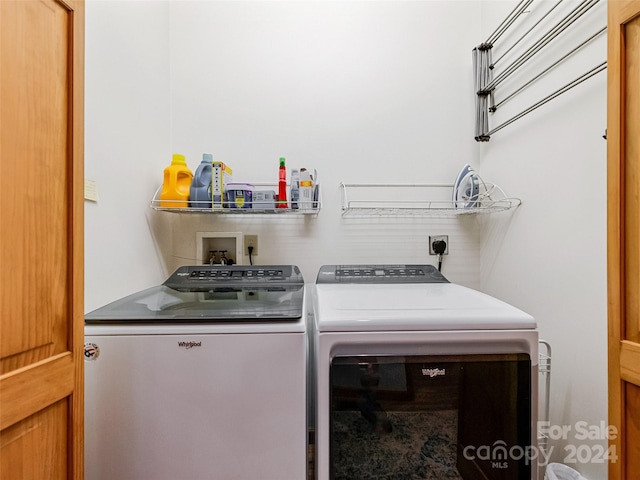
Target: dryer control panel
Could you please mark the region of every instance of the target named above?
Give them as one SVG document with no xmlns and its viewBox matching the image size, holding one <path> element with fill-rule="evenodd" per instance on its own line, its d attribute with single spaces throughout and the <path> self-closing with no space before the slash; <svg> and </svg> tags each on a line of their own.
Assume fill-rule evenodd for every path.
<svg viewBox="0 0 640 480">
<path fill-rule="evenodd" d="M 396 264 L 392 265 L 325 265 L 320 268 L 317 278 L 316 283 L 363 283 L 394 284 L 409 283 L 413 284 L 418 283 L 449 283 L 447 279 L 432 265 L 411 265 Z"/>
</svg>

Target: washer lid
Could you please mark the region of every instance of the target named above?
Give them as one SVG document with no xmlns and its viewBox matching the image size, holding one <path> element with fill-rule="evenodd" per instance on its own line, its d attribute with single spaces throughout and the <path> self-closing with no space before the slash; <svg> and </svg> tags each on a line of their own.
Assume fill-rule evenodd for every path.
<svg viewBox="0 0 640 480">
<path fill-rule="evenodd" d="M 490 330 L 535 329 L 536 325 L 534 318 L 512 306 L 490 296 L 469 288 L 449 283 L 434 283 L 430 284 L 367 284 L 316 284 L 315 307 L 315 321 L 318 332 L 341 332 L 452 330 Z"/>
<path fill-rule="evenodd" d="M 165 283 L 128 296 L 97 309 L 85 315 L 85 324 L 153 324 L 160 325 L 194 323 L 241 323 L 296 322 L 303 317 L 304 282 L 298 268 L 294 266 L 264 266 L 258 267 L 236 266 L 192 266 L 179 268 Z"/>
</svg>

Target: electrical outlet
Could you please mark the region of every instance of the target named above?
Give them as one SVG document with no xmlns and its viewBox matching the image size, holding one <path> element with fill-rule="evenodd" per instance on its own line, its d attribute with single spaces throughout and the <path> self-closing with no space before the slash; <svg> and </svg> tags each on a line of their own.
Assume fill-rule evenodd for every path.
<svg viewBox="0 0 640 480">
<path fill-rule="evenodd" d="M 441 240 L 445 242 L 446 244 L 444 255 L 448 255 L 449 253 L 449 244 L 448 235 L 436 235 L 434 236 L 429 236 L 429 254 L 432 255 L 437 255 L 433 247 L 434 242 Z"/>
<path fill-rule="evenodd" d="M 249 256 L 249 247 L 253 247 L 251 254 L 252 258 L 258 255 L 258 235 L 244 235 L 244 245 L 245 255 Z"/>
</svg>

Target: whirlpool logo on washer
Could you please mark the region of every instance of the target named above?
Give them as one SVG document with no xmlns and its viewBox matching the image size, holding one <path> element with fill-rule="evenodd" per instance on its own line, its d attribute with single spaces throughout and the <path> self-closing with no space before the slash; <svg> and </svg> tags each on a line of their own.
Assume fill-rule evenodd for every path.
<svg viewBox="0 0 640 480">
<path fill-rule="evenodd" d="M 423 376 L 427 376 L 432 378 L 438 376 L 444 376 L 446 375 L 446 371 L 443 367 L 443 369 L 435 368 L 423 368 L 422 370 L 422 374 Z"/>
<path fill-rule="evenodd" d="M 84 355 L 85 361 L 93 361 L 97 360 L 100 354 L 100 349 L 98 345 L 94 343 L 88 342 L 84 344 Z"/>
<path fill-rule="evenodd" d="M 178 346 L 186 349 L 190 349 L 195 347 L 199 347 L 203 346 L 201 341 L 197 342 L 191 341 L 178 341 Z"/>
</svg>

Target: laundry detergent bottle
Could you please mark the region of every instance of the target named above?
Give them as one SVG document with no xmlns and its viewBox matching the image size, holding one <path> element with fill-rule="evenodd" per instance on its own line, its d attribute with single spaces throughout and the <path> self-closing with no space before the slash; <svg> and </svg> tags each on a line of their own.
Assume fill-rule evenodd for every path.
<svg viewBox="0 0 640 480">
<path fill-rule="evenodd" d="M 191 184 L 189 202 L 189 206 L 193 208 L 204 208 L 202 209 L 212 208 L 211 186 L 212 180 L 212 165 L 213 159 L 212 154 L 204 153 L 201 163 L 197 168 Z"/>
<path fill-rule="evenodd" d="M 171 165 L 164 169 L 164 179 L 160 196 L 160 206 L 166 208 L 187 208 L 193 175 L 186 163 L 185 156 L 180 154 L 173 154 Z"/>
<path fill-rule="evenodd" d="M 298 204 L 300 210 L 311 210 L 313 207 L 313 199 L 314 195 L 313 192 L 314 190 L 313 179 L 309 171 L 305 168 L 300 168 L 299 189 L 299 199 Z"/>
</svg>

